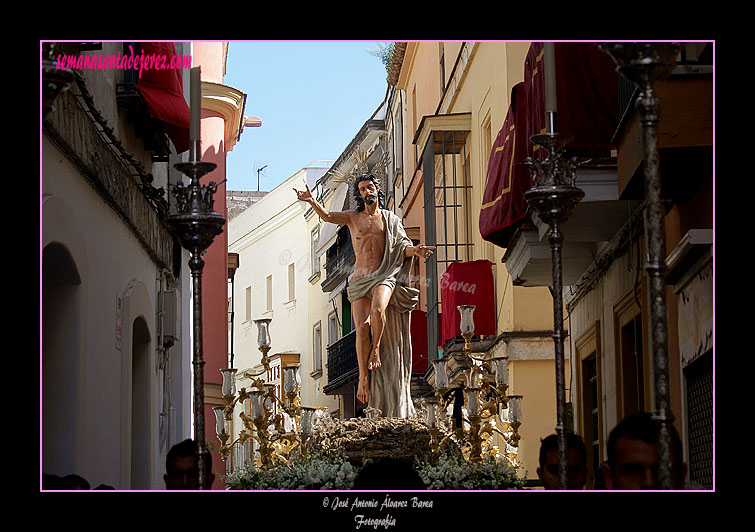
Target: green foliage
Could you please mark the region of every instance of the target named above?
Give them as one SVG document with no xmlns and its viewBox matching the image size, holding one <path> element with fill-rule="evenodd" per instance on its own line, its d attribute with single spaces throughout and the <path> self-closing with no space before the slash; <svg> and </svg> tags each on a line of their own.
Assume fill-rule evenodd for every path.
<svg viewBox="0 0 755 532">
<path fill-rule="evenodd" d="M 381 61 L 385 68 L 387 73 L 390 73 L 390 69 L 396 42 L 385 43 L 381 42 L 382 43 L 378 43 L 378 49 L 368 49 L 367 52 L 372 55 L 378 57 Z"/>
</svg>

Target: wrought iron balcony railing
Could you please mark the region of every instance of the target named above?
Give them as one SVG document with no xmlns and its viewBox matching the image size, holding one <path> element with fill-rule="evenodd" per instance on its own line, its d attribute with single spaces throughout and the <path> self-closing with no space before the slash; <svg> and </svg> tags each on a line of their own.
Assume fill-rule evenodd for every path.
<svg viewBox="0 0 755 532">
<path fill-rule="evenodd" d="M 356 332 L 355 329 L 327 348 L 327 360 L 328 382 L 326 388 L 333 389 L 345 383 L 353 376 L 358 376 L 358 365 L 356 351 Z"/>
</svg>

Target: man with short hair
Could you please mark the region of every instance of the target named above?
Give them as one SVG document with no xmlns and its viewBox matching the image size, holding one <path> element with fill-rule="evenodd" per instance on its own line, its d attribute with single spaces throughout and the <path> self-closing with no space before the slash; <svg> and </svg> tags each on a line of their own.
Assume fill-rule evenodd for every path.
<svg viewBox="0 0 755 532">
<path fill-rule="evenodd" d="M 642 412 L 625 417 L 611 432 L 607 444 L 608 458 L 607 463 L 602 469 L 607 490 L 654 490 L 661 489 L 658 476 L 660 461 L 658 445 L 660 434 L 659 424 L 649 413 Z M 684 489 L 687 466 L 682 460 L 682 444 L 678 433 L 674 427 L 670 424 L 672 461 L 671 472 L 672 489 L 679 490 Z"/>
<path fill-rule="evenodd" d="M 166 473 L 164 479 L 167 490 L 199 490 L 199 446 L 193 439 L 186 439 L 172 446 L 166 457 Z M 209 489 L 215 479 L 212 473 L 212 458 L 210 453 L 206 452 L 204 458 L 206 485 Z"/>
<path fill-rule="evenodd" d="M 429 258 L 434 246 L 414 245 L 407 236 L 400 218 L 389 210 L 382 209 L 379 202 L 381 192 L 378 179 L 373 174 L 361 174 L 354 179 L 353 194 L 357 204 L 357 209 L 329 213 L 312 195 L 308 185 L 304 191 L 295 190 L 299 200 L 309 203 L 323 221 L 340 225 L 347 225 L 350 231 L 355 257 L 354 273 L 350 279 L 347 294 L 352 305 L 356 334 L 356 346 L 359 374 L 357 397 L 359 401 L 381 411 L 383 416 L 408 418 L 415 413 L 410 395 L 411 362 L 411 348 L 409 326 L 409 313 L 418 303 L 420 291 L 408 285 L 412 257 Z"/>
<path fill-rule="evenodd" d="M 567 446 L 567 490 L 583 490 L 587 476 L 586 464 L 587 460 L 586 448 L 582 439 L 579 435 L 570 432 L 566 434 Z M 539 466 L 536 471 L 539 478 L 546 490 L 559 490 L 558 434 L 552 434 L 541 441 L 541 445 L 539 457 Z"/>
</svg>

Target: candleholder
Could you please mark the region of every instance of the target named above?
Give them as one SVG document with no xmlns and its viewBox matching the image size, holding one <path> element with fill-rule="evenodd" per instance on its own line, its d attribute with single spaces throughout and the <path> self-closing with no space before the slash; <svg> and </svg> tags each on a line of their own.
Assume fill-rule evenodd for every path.
<svg viewBox="0 0 755 532">
<path fill-rule="evenodd" d="M 548 154 L 544 160 L 539 160 L 528 157 L 523 164 L 530 169 L 533 187 L 524 193 L 525 199 L 541 220 L 549 226 L 548 235 L 551 247 L 553 284 L 551 291 L 553 302 L 556 386 L 557 421 L 556 430 L 558 441 L 559 471 L 559 481 L 560 489 L 566 489 L 566 469 L 565 406 L 565 377 L 562 278 L 562 261 L 561 252 L 564 238 L 560 225 L 568 220 L 577 204 L 584 196 L 584 192 L 575 185 L 577 167 L 589 160 L 578 161 L 574 158 L 566 159 L 564 155 L 565 146 L 574 138 L 569 134 L 553 132 L 547 132 L 529 137 L 533 144 L 542 146 Z"/>
<path fill-rule="evenodd" d="M 251 389 L 241 388 L 237 394 L 235 383 L 238 371 L 233 368 L 220 369 L 223 376 L 222 390 L 224 406 L 215 408 L 217 436 L 221 443 L 221 458 L 226 461 L 234 445 L 243 444 L 250 440 L 257 441 L 260 456 L 259 465 L 263 467 L 270 467 L 279 461 L 286 461 L 296 449 L 303 456 L 307 455 L 306 442 L 311 432 L 313 415 L 317 408 L 302 406 L 300 397 L 301 389 L 300 365 L 296 364 L 284 366 L 282 370 L 284 400 L 278 397 L 275 385 L 259 378 L 268 374 L 270 363 L 268 355 L 271 345 L 269 329 L 271 318 L 254 320 L 258 327 L 258 347 L 262 354 L 262 368 L 255 371 L 249 370 L 243 371 L 237 376 L 251 380 Z M 236 405 L 249 400 L 249 415 L 242 411 L 239 415 L 245 427 L 240 433 L 239 438 L 232 443 L 228 428 Z"/>
<path fill-rule="evenodd" d="M 209 185 L 200 185 L 200 178 L 216 168 L 215 163 L 197 161 L 174 164 L 175 168 L 189 177 L 190 181 L 188 186 L 178 182 L 173 191 L 177 201 L 176 214 L 166 217 L 167 225 L 183 247 L 191 253 L 189 263 L 192 279 L 193 309 L 193 348 L 195 439 L 199 447 L 199 471 L 200 489 L 207 489 L 203 464 L 205 452 L 204 415 L 204 386 L 203 369 L 204 363 L 202 341 L 202 271 L 204 267 L 203 254 L 223 228 L 226 221 L 224 217 L 213 211 L 214 202 L 213 196 L 217 189 L 216 183 L 212 180 Z"/>
<path fill-rule="evenodd" d="M 511 411 L 511 396 L 507 395 L 508 386 L 507 357 L 481 357 L 473 355 L 471 339 L 474 335 L 474 305 L 459 305 L 458 309 L 461 315 L 460 330 L 465 339 L 464 350 L 443 358 L 432 360 L 435 376 L 434 384 L 435 396 L 426 398 L 427 416 L 426 420 L 431 434 L 430 446 L 434 453 L 438 451 L 448 437 L 455 436 L 469 460 L 473 462 L 480 462 L 483 456 L 493 452 L 492 437 L 498 433 L 509 446 L 518 447 L 521 419 L 505 421 L 499 420 L 504 409 Z M 465 430 L 463 417 L 442 441 L 438 442 L 439 428 L 439 414 L 445 411 L 458 397 L 466 407 L 466 419 L 470 429 Z M 449 383 L 446 365 L 452 359 L 457 373 L 452 383 Z M 510 462 L 515 465 L 516 453 L 505 453 Z"/>
<path fill-rule="evenodd" d="M 617 65 L 617 71 L 638 87 L 639 92 L 635 105 L 640 116 L 644 157 L 645 203 L 646 207 L 645 230 L 647 237 L 647 261 L 644 267 L 647 276 L 650 306 L 650 328 L 654 367 L 655 391 L 655 411 L 653 415 L 660 425 L 659 450 L 659 484 L 662 489 L 672 489 L 671 428 L 673 421 L 669 398 L 668 335 L 665 276 L 665 212 L 661 195 L 660 166 L 658 148 L 659 101 L 654 92 L 654 82 L 668 76 L 674 67 L 676 58 L 681 48 L 681 43 L 668 42 L 622 43 L 600 43 L 598 47 L 608 54 Z"/>
</svg>

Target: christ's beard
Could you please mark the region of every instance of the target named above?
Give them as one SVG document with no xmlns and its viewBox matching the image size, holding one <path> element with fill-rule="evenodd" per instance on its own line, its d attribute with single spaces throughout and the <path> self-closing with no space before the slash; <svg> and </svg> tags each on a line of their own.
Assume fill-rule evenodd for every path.
<svg viewBox="0 0 755 532">
<path fill-rule="evenodd" d="M 367 194 L 364 200 L 367 205 L 371 205 L 375 203 L 377 200 L 377 195 L 375 194 Z"/>
</svg>

